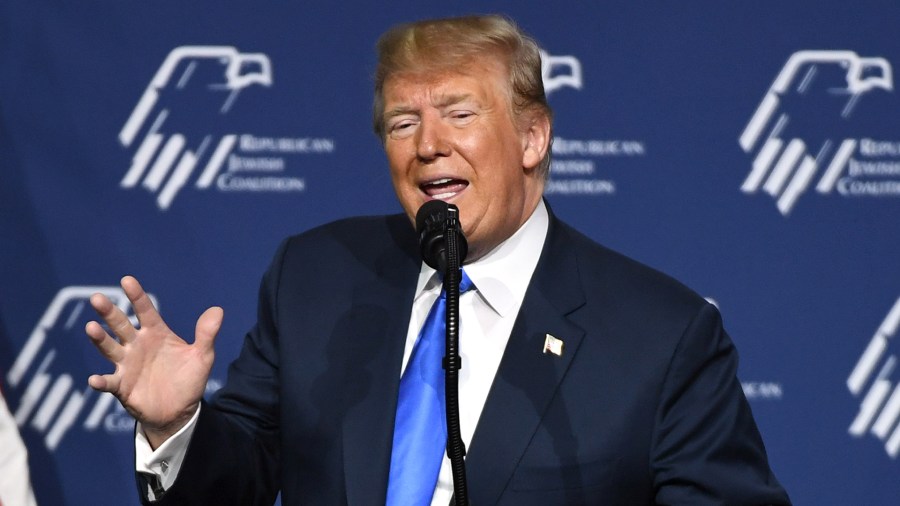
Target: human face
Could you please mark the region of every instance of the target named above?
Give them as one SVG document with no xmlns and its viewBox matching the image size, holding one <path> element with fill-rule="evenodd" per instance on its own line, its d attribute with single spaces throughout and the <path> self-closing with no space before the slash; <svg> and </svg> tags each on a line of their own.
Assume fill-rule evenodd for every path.
<svg viewBox="0 0 900 506">
<path fill-rule="evenodd" d="M 460 210 L 460 221 L 469 246 L 468 262 L 477 260 L 513 234 L 530 216 L 540 200 L 543 189 L 543 177 L 536 168 L 548 149 L 550 121 L 544 115 L 525 113 L 514 119 L 506 86 L 506 71 L 498 64 L 484 64 L 437 75 L 401 74 L 388 77 L 383 88 L 385 107 L 385 147 L 395 191 L 406 213 L 413 222 L 420 207 L 429 200 L 438 199 L 455 204 Z"/>
</svg>

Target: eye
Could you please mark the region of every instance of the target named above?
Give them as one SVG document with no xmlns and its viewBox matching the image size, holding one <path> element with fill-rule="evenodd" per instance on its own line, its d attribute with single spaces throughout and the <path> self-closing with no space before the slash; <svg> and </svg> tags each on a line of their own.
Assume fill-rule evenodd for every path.
<svg viewBox="0 0 900 506">
<path fill-rule="evenodd" d="M 413 119 L 398 119 L 389 123 L 387 129 L 390 136 L 395 139 L 402 138 L 409 136 L 414 130 L 416 123 Z"/>
<path fill-rule="evenodd" d="M 463 120 L 467 119 L 474 116 L 474 112 L 467 110 L 455 110 L 450 113 L 450 117 L 454 119 Z"/>
</svg>

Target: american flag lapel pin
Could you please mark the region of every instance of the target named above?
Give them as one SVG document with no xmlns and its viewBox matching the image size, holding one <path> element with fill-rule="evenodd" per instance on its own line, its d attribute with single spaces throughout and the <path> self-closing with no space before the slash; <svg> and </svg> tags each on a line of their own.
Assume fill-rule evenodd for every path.
<svg viewBox="0 0 900 506">
<path fill-rule="evenodd" d="M 557 356 L 562 356 L 564 345 L 563 341 L 555 337 L 550 334 L 545 334 L 545 341 L 543 351 L 544 354 L 551 353 Z"/>
</svg>

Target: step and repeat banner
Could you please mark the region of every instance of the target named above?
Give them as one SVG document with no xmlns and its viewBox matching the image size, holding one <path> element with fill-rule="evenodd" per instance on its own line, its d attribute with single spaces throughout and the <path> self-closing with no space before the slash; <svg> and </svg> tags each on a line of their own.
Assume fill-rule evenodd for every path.
<svg viewBox="0 0 900 506">
<path fill-rule="evenodd" d="M 558 215 L 601 243 L 673 275 L 718 305 L 741 354 L 740 377 L 765 440 L 773 468 L 797 504 L 897 504 L 900 499 L 900 374 L 897 370 L 900 310 L 900 97 L 895 80 L 900 69 L 900 5 L 893 1 L 767 2 L 478 2 L 449 6 L 407 2 L 185 2 L 75 2 L 10 0 L 0 4 L 0 366 L 3 394 L 30 453 L 31 478 L 39 505 L 138 505 L 133 478 L 133 421 L 112 398 L 87 388 L 87 375 L 111 370 L 84 336 L 84 324 L 94 317 L 86 301 L 97 291 L 129 311 L 118 281 L 125 273 L 139 277 L 174 330 L 191 339 L 195 319 L 208 305 L 222 305 L 226 314 L 208 392 L 216 391 L 254 318 L 258 282 L 281 238 L 350 215 L 398 212 L 380 142 L 370 129 L 376 37 L 395 22 L 467 13 L 504 12 L 537 38 L 544 52 L 544 81 L 555 116 L 554 160 L 546 198 Z"/>
</svg>

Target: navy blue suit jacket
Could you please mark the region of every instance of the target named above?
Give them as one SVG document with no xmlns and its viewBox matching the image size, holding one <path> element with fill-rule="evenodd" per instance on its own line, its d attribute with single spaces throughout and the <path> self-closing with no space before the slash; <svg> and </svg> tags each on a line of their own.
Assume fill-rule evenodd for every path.
<svg viewBox="0 0 900 506">
<path fill-rule="evenodd" d="M 765 450 L 736 376 L 737 355 L 714 306 L 673 280 L 595 243 L 551 216 L 548 236 L 465 460 L 472 505 L 789 504 L 789 499 L 769 469 Z M 375 505 L 384 503 L 402 357 L 420 261 L 413 229 L 405 215 L 342 220 L 285 240 L 262 282 L 257 326 L 247 335 L 241 354 L 230 366 L 227 384 L 210 405 L 204 405 L 179 477 L 160 502 L 166 504 L 271 504 L 280 488 L 284 505 Z M 541 353 L 548 332 L 566 342 L 562 356 Z"/>
</svg>

